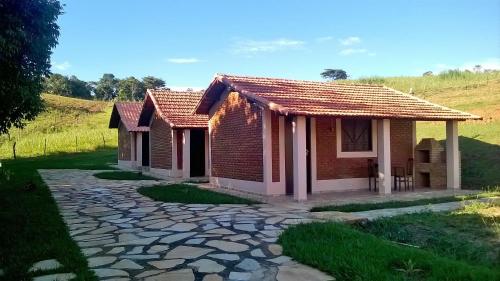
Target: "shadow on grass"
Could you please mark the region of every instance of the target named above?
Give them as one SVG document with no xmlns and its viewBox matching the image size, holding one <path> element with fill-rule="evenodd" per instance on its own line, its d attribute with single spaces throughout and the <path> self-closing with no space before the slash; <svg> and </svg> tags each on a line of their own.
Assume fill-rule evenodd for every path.
<svg viewBox="0 0 500 281">
<path fill-rule="evenodd" d="M 460 136 L 459 139 L 459 146 L 461 153 L 461 164 L 462 186 L 466 188 L 477 189 L 488 187 L 500 186 L 500 159 L 500 145 L 485 142 L 472 138 Z M 445 145 L 444 140 L 442 144 Z"/>
</svg>

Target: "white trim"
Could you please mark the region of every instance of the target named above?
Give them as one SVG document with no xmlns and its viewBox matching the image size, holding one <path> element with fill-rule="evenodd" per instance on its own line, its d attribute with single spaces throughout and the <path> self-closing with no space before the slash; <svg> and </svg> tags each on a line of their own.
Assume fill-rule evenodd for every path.
<svg viewBox="0 0 500 281">
<path fill-rule="evenodd" d="M 239 190 L 251 193 L 261 194 L 266 195 L 266 187 L 264 182 L 260 182 L 241 180 L 228 178 L 216 177 L 210 177 L 210 183 L 215 186 L 219 187 L 223 187 L 231 189 Z"/>
<path fill-rule="evenodd" d="M 295 116 L 292 124 L 293 136 L 293 169 L 294 191 L 294 199 L 298 201 L 303 201 L 307 200 L 307 185 L 306 144 L 306 120 L 304 116 Z"/>
<path fill-rule="evenodd" d="M 280 115 L 279 118 L 279 145 L 280 161 L 279 159 L 280 167 L 280 174 L 281 194 L 286 194 L 286 169 L 285 164 L 286 158 L 285 143 L 285 117 Z"/>
<path fill-rule="evenodd" d="M 209 176 L 210 170 L 210 161 L 209 156 L 210 158 L 209 147 L 209 134 L 208 130 L 204 130 L 204 139 L 205 165 L 205 176 Z"/>
<path fill-rule="evenodd" d="M 175 129 L 171 129 L 172 141 L 172 175 L 176 177 L 181 177 L 182 175 L 182 170 L 180 170 L 179 171 L 178 166 L 177 149 L 178 151 L 177 142 L 177 134 L 179 134 L 179 131 Z"/>
<path fill-rule="evenodd" d="M 340 179 L 320 180 L 312 181 L 313 185 L 313 193 L 325 192 L 336 191 L 340 191 L 363 190 L 367 190 L 368 184 L 368 178 L 346 178 L 344 179 Z"/>
<path fill-rule="evenodd" d="M 130 169 L 134 169 L 135 167 L 135 163 L 136 165 L 135 161 L 122 160 L 118 160 L 118 167 L 123 168 Z"/>
<path fill-rule="evenodd" d="M 371 127 L 372 135 L 372 150 L 370 151 L 343 152 L 341 142 L 341 119 L 336 119 L 336 144 L 337 158 L 358 158 L 377 157 L 377 120 L 372 119 L 372 129 Z"/>
<path fill-rule="evenodd" d="M 446 155 L 447 189 L 460 189 L 460 179 L 459 154 L 458 131 L 458 121 L 446 121 Z"/>
<path fill-rule="evenodd" d="M 383 119 L 378 121 L 380 125 L 377 127 L 378 133 L 378 153 L 377 157 L 378 163 L 378 168 L 379 194 L 385 195 L 391 193 L 391 185 L 392 181 L 391 170 L 391 155 L 390 132 L 390 119 Z"/>
<path fill-rule="evenodd" d="M 208 172 L 207 174 L 210 178 L 212 174 L 211 164 L 212 160 L 212 156 L 211 151 L 212 153 L 211 146 L 211 141 L 212 133 L 211 124 L 211 120 L 209 120 L 208 125 L 208 144 L 209 150 L 208 154 L 209 158 Z"/>
<path fill-rule="evenodd" d="M 190 178 L 190 144 L 191 140 L 190 131 L 189 129 L 184 129 L 183 132 L 183 145 L 182 150 L 183 156 L 183 160 L 182 177 L 188 179 L 186 178 Z"/>
<path fill-rule="evenodd" d="M 136 165 L 138 168 L 142 167 L 142 132 L 136 132 L 135 136 L 136 138 Z"/>
</svg>

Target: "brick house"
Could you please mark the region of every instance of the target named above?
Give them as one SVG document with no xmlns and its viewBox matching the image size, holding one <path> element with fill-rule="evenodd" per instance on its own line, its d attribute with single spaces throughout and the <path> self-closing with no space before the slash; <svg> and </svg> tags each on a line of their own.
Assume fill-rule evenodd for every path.
<svg viewBox="0 0 500 281">
<path fill-rule="evenodd" d="M 179 177 L 186 178 L 204 176 L 208 175 L 208 119 L 206 115 L 192 114 L 203 93 L 191 91 L 147 90 L 147 92 L 139 118 L 138 125 L 149 127 L 150 159 L 150 172 L 156 176 L 165 177 Z"/>
<path fill-rule="evenodd" d="M 142 102 L 118 102 L 114 104 L 110 119 L 109 128 L 118 128 L 118 166 L 126 168 L 139 168 L 149 166 L 149 127 L 140 127 L 137 125 L 142 106 Z"/>
<path fill-rule="evenodd" d="M 378 164 L 379 193 L 386 194 L 391 193 L 391 171 L 393 166 L 406 166 L 413 157 L 416 138 L 416 121 L 431 120 L 446 122 L 446 171 L 448 188 L 460 188 L 458 138 L 457 125 L 459 120 L 480 119 L 480 117 L 434 104 L 413 96 L 383 86 L 360 84 L 346 84 L 265 78 L 224 75 L 217 75 L 203 95 L 194 113 L 209 115 L 210 180 L 213 185 L 234 188 L 254 193 L 273 195 L 292 194 L 296 200 L 306 200 L 308 193 L 368 189 L 368 159 Z"/>
</svg>

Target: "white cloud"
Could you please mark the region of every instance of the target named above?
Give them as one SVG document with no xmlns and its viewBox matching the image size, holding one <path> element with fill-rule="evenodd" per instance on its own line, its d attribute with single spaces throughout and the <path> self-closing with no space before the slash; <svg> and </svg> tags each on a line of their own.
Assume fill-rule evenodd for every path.
<svg viewBox="0 0 500 281">
<path fill-rule="evenodd" d="M 200 62 L 200 60 L 196 58 L 171 58 L 167 59 L 168 62 L 176 64 L 191 64 Z"/>
<path fill-rule="evenodd" d="M 239 40 L 234 43 L 232 47 L 232 52 L 236 54 L 252 54 L 268 52 L 273 52 L 292 49 L 297 49 L 301 48 L 305 45 L 304 41 L 288 39 L 284 38 L 279 38 L 279 39 L 259 41 L 257 40 Z"/>
<path fill-rule="evenodd" d="M 363 54 L 368 52 L 368 50 L 366 49 L 361 49 L 351 48 L 347 48 L 349 49 L 344 49 L 339 52 L 340 55 L 346 56 L 356 54 Z M 375 53 L 370 53 L 373 54 Z"/>
<path fill-rule="evenodd" d="M 344 39 L 339 39 L 340 44 L 345 46 L 349 46 L 353 45 L 358 44 L 361 42 L 361 38 L 354 36 L 350 36 L 352 37 L 342 38 Z"/>
<path fill-rule="evenodd" d="M 71 68 L 71 64 L 67 61 L 61 62 L 63 63 L 58 63 L 54 61 L 53 65 L 52 63 L 52 68 L 60 71 L 64 71 L 67 70 L 70 66 Z"/>
<path fill-rule="evenodd" d="M 335 38 L 331 36 L 323 36 L 325 37 L 320 37 L 316 38 L 316 42 L 321 43 L 333 40 Z"/>
</svg>

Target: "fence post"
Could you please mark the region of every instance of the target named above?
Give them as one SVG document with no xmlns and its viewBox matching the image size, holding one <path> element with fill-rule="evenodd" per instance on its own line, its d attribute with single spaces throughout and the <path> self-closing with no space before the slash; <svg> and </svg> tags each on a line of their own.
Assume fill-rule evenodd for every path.
<svg viewBox="0 0 500 281">
<path fill-rule="evenodd" d="M 103 133 L 101 133 L 103 142 L 103 147 L 106 147 L 105 139 Z"/>
<path fill-rule="evenodd" d="M 14 142 L 13 145 L 13 158 L 16 159 L 16 142 Z"/>
<path fill-rule="evenodd" d="M 76 135 L 75 137 L 75 152 L 79 151 L 78 150 L 78 140 Z"/>
<path fill-rule="evenodd" d="M 46 156 L 46 152 L 47 144 L 46 137 L 44 140 L 44 156 Z"/>
</svg>

